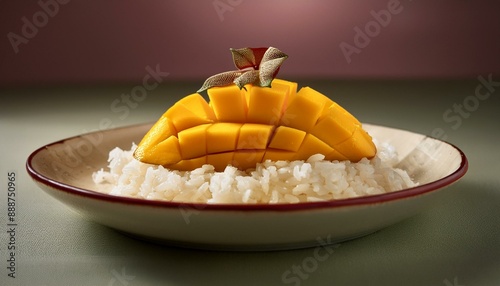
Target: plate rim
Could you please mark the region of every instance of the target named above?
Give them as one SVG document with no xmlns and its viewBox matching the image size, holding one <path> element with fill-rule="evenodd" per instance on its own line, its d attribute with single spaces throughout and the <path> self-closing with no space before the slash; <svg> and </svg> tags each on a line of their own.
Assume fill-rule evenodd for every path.
<svg viewBox="0 0 500 286">
<path fill-rule="evenodd" d="M 424 136 L 423 140 L 428 138 L 442 142 L 449 145 L 459 152 L 461 160 L 459 167 L 450 174 L 438 180 L 413 187 L 388 193 L 351 198 L 316 202 L 265 204 L 210 204 L 183 202 L 175 202 L 126 197 L 107 194 L 66 184 L 47 177 L 36 171 L 36 169 L 33 165 L 34 158 L 41 152 L 52 146 L 60 144 L 70 140 L 74 140 L 83 136 L 101 132 L 119 131 L 120 129 L 137 128 L 152 124 L 150 123 L 141 123 L 104 130 L 96 131 L 73 136 L 52 142 L 36 149 L 27 158 L 25 167 L 30 177 L 37 183 L 46 185 L 50 188 L 70 194 L 79 196 L 89 199 L 104 201 L 108 203 L 117 203 L 129 205 L 170 209 L 191 208 L 201 211 L 242 211 L 251 212 L 274 211 L 302 211 L 314 209 L 337 208 L 379 204 L 413 197 L 439 190 L 456 182 L 467 173 L 469 164 L 465 153 L 455 145 L 446 141 L 436 138 L 418 133 L 412 132 Z M 392 129 L 409 132 L 408 130 L 373 124 L 365 123 L 372 126 Z"/>
</svg>

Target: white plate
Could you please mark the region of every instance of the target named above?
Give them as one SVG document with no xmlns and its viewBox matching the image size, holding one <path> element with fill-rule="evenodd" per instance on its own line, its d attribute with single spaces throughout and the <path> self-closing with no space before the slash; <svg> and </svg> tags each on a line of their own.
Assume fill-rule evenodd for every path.
<svg viewBox="0 0 500 286">
<path fill-rule="evenodd" d="M 27 171 L 41 189 L 89 219 L 133 236 L 148 240 L 179 246 L 208 249 L 241 250 L 271 250 L 310 247 L 327 243 L 335 243 L 369 234 L 413 216 L 440 198 L 441 190 L 460 179 L 467 171 L 468 165 L 466 157 L 460 149 L 445 142 L 407 131 L 373 125 L 365 124 L 364 128 L 381 142 L 387 142 L 396 147 L 400 158 L 399 167 L 405 169 L 420 185 L 416 187 L 386 194 L 324 202 L 266 205 L 223 205 L 189 204 L 145 200 L 113 196 L 98 192 L 91 176 L 94 171 L 107 166 L 108 152 L 115 147 L 129 149 L 132 142 L 139 142 L 152 124 L 144 124 L 86 134 L 62 140 L 39 148 L 30 155 L 27 161 Z"/>
</svg>

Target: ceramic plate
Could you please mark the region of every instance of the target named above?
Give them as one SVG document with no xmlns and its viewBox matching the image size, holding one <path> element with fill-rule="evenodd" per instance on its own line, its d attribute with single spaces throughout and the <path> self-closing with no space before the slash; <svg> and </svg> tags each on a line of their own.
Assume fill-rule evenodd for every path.
<svg viewBox="0 0 500 286">
<path fill-rule="evenodd" d="M 41 189 L 58 200 L 89 219 L 138 238 L 172 245 L 208 249 L 241 250 L 271 250 L 300 248 L 335 243 L 369 234 L 415 215 L 439 200 L 442 190 L 458 180 L 466 173 L 468 166 L 466 157 L 460 149 L 448 143 L 407 131 L 380 126 L 365 124 L 365 129 L 381 142 L 387 142 L 396 147 L 399 155 L 399 167 L 407 171 L 419 186 L 391 193 L 342 200 L 293 204 L 255 205 L 228 204 L 224 205 L 193 204 L 153 201 L 113 196 L 99 192 L 92 180 L 92 173 L 107 166 L 108 152 L 116 146 L 128 150 L 133 142 L 139 142 L 152 124 L 138 125 L 86 134 L 62 140 L 39 148 L 30 155 L 27 161 L 27 171 Z"/>
</svg>

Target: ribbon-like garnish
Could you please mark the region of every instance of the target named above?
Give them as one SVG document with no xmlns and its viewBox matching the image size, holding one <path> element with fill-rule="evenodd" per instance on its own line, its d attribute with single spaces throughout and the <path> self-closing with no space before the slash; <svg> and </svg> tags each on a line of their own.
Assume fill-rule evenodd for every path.
<svg viewBox="0 0 500 286">
<path fill-rule="evenodd" d="M 247 84 L 251 84 L 263 87 L 270 87 L 272 80 L 276 77 L 281 65 L 288 56 L 276 48 L 271 47 L 267 48 L 252 48 L 230 49 L 233 59 L 233 61 L 238 70 L 225 72 L 209 77 L 198 91 L 201 92 L 209 88 L 229 85 L 233 83 L 237 85 L 241 90 Z"/>
</svg>

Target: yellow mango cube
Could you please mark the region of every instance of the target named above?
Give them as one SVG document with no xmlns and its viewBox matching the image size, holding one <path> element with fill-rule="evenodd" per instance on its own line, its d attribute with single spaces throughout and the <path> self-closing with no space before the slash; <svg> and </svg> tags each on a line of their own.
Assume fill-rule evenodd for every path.
<svg viewBox="0 0 500 286">
<path fill-rule="evenodd" d="M 154 145 L 149 146 L 149 148 L 137 148 L 134 154 L 138 158 L 142 161 L 150 164 L 163 165 L 163 166 L 168 165 L 174 164 L 178 162 L 182 159 L 180 153 L 180 148 L 178 138 L 174 136 L 171 136 L 166 139 Z"/>
<path fill-rule="evenodd" d="M 297 152 L 281 150 L 273 149 L 266 149 L 262 161 L 263 162 L 267 160 L 276 161 L 290 161 L 294 160 L 296 153 Z"/>
<path fill-rule="evenodd" d="M 271 88 L 282 92 L 285 93 L 286 97 L 293 97 L 297 92 L 298 83 L 294 82 L 288 81 L 280 79 L 274 79 L 271 84 Z"/>
<path fill-rule="evenodd" d="M 279 79 L 274 79 L 272 82 L 272 88 L 277 90 L 283 93 L 285 97 L 284 96 L 284 100 L 281 112 L 281 117 L 288 106 L 290 102 L 295 96 L 297 92 L 298 83 Z"/>
<path fill-rule="evenodd" d="M 309 132 L 314 135 L 335 149 L 337 144 L 341 143 L 352 137 L 355 131 L 361 127 L 361 123 L 353 116 L 338 104 L 334 102 L 328 109 L 326 113 L 318 119 L 317 124 Z M 333 133 L 336 136 L 332 136 Z"/>
<path fill-rule="evenodd" d="M 285 150 L 296 152 L 300 147 L 306 134 L 304 131 L 297 129 L 284 126 L 278 126 L 275 131 L 273 136 L 269 144 L 269 148 Z"/>
<path fill-rule="evenodd" d="M 185 129 L 201 124 L 205 124 L 211 122 L 197 116 L 193 113 L 187 108 L 182 105 L 174 105 L 167 111 L 168 113 L 167 117 L 170 118 L 177 132 L 179 132 Z"/>
<path fill-rule="evenodd" d="M 150 129 L 142 139 L 139 144 L 135 155 L 139 155 L 145 149 L 147 149 L 155 145 L 171 136 L 177 135 L 176 131 L 172 123 L 168 117 L 162 116 Z"/>
<path fill-rule="evenodd" d="M 173 164 L 166 167 L 173 170 L 186 171 L 191 171 L 195 169 L 199 168 L 206 164 L 207 160 L 206 156 L 202 156 L 202 157 L 195 158 L 182 160 L 175 164 Z"/>
<path fill-rule="evenodd" d="M 357 127 L 352 121 L 348 120 L 344 120 L 344 118 L 340 118 L 332 116 L 325 116 L 319 120 L 315 126 L 311 129 L 310 133 L 322 140 L 326 143 L 332 147 L 335 147 L 339 143 L 344 141 L 351 137 Z M 335 136 L 331 135 L 335 134 Z"/>
<path fill-rule="evenodd" d="M 156 150 L 158 144 L 163 141 L 172 136 L 175 137 L 176 133 L 175 129 L 170 120 L 166 117 L 162 116 L 151 128 L 142 139 L 134 152 L 134 157 L 139 160 L 145 162 L 150 158 L 154 157 L 154 150 Z M 156 157 L 155 160 L 159 160 Z"/>
<path fill-rule="evenodd" d="M 219 122 L 213 124 L 207 129 L 206 134 L 207 154 L 211 154 L 231 151 L 235 150 L 237 141 L 239 134 L 239 130 L 243 124 L 235 123 Z"/>
<path fill-rule="evenodd" d="M 322 114 L 325 108 L 325 104 L 329 101 L 325 96 L 318 93 L 310 88 L 305 87 L 301 89 L 293 99 L 288 107 L 285 111 L 281 120 L 282 125 L 294 128 L 308 132 L 316 123 L 318 119 Z"/>
<path fill-rule="evenodd" d="M 206 138 L 207 130 L 212 124 L 203 124 L 201 125 L 195 126 L 184 130 L 178 133 L 178 137 L 180 146 L 181 157 L 184 159 L 191 159 L 203 156 L 207 153 L 207 142 Z"/>
<path fill-rule="evenodd" d="M 228 165 L 232 165 L 233 161 L 234 152 L 225 152 L 221 153 L 209 154 L 206 156 L 207 160 L 207 164 L 213 165 L 215 170 L 219 172 L 224 171 L 224 170 Z"/>
<path fill-rule="evenodd" d="M 175 103 L 172 107 L 167 110 L 163 116 L 170 119 L 177 132 L 179 132 L 185 129 L 198 125 L 202 124 L 211 123 L 216 120 L 215 116 L 212 110 L 206 101 L 199 94 L 195 93 L 186 97 Z"/>
<path fill-rule="evenodd" d="M 376 155 L 376 147 L 373 142 L 371 136 L 362 129 L 359 126 L 354 132 L 352 136 L 343 142 L 340 143 L 335 146 L 335 149 L 350 160 L 355 162 L 365 157 L 370 158 Z"/>
<path fill-rule="evenodd" d="M 251 123 L 247 123 L 242 125 L 239 131 L 239 135 L 237 144 L 236 149 L 240 150 L 243 149 L 266 149 L 270 138 L 274 128 L 274 125 L 255 124 Z"/>
<path fill-rule="evenodd" d="M 212 107 L 216 117 L 217 117 L 218 121 L 224 122 L 228 122 L 245 123 L 246 121 L 247 105 L 245 96 L 243 92 L 235 85 L 220 87 L 216 87 L 208 89 L 207 92 L 210 99 L 210 106 Z"/>
<path fill-rule="evenodd" d="M 272 125 L 278 125 L 282 114 L 283 104 L 285 101 L 285 93 L 266 87 L 257 87 L 253 86 L 248 93 L 248 106 L 247 123 L 256 123 Z"/>
<path fill-rule="evenodd" d="M 232 165 L 237 168 L 241 170 L 245 170 L 256 167 L 256 164 L 261 162 L 264 154 L 265 153 L 265 149 L 261 150 L 239 150 L 234 152 L 233 161 Z"/>
<path fill-rule="evenodd" d="M 328 111 L 329 107 L 334 103 L 331 99 L 319 92 L 310 87 L 304 87 L 299 91 L 301 96 L 304 96 L 315 102 L 316 102 L 322 106 L 323 106 L 323 108 L 320 114 L 320 116 L 324 114 Z"/>
<path fill-rule="evenodd" d="M 318 138 L 311 134 L 307 134 L 304 139 L 303 143 L 295 155 L 294 160 L 307 160 L 311 156 L 319 153 L 325 155 L 329 154 L 333 152 L 333 148 Z"/>
<path fill-rule="evenodd" d="M 334 161 L 334 160 L 341 161 L 348 160 L 348 158 L 341 154 L 341 153 L 334 149 L 331 153 L 325 155 L 325 160 Z"/>
<path fill-rule="evenodd" d="M 197 93 L 189 95 L 184 98 L 178 102 L 200 118 L 205 118 L 211 121 L 216 121 L 216 117 L 213 110 L 202 96 Z"/>
<path fill-rule="evenodd" d="M 341 106 L 335 102 L 334 102 L 330 105 L 329 110 L 329 112 L 333 114 L 337 114 L 334 116 L 338 117 L 342 117 L 345 119 L 343 120 L 348 120 L 352 121 L 355 125 L 359 125 L 360 127 L 362 125 L 359 120 L 355 117 L 349 112 Z"/>
</svg>

